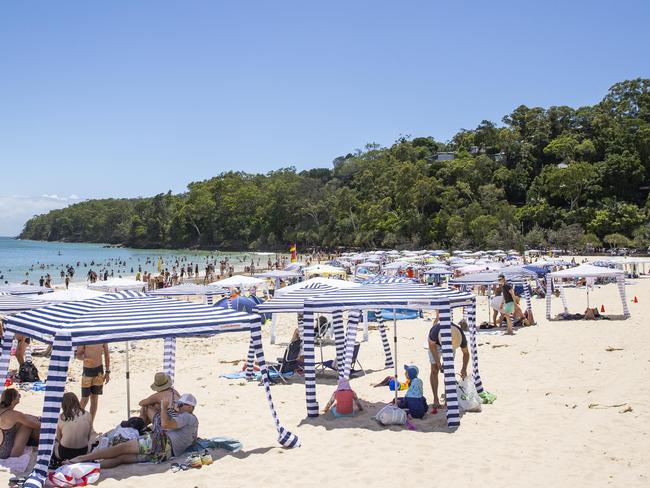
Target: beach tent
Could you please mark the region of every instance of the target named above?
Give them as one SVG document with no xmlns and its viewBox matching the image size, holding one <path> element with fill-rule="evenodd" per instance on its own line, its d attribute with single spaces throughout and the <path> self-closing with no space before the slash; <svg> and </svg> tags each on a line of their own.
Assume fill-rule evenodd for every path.
<svg viewBox="0 0 650 488">
<path fill-rule="evenodd" d="M 5 284 L 0 284 L 0 292 L 12 295 L 29 295 L 50 293 L 53 292 L 53 288 L 44 287 L 33 285 L 26 285 L 18 283 L 9 283 Z"/>
<path fill-rule="evenodd" d="M 268 284 L 266 280 L 249 276 L 239 275 L 234 275 L 234 276 L 217 281 L 209 284 L 212 286 L 216 286 L 224 288 L 232 288 L 236 287 L 242 289 L 248 289 L 260 286 L 266 289 L 268 288 Z"/>
<path fill-rule="evenodd" d="M 129 290 L 144 291 L 148 288 L 148 284 L 145 282 L 129 279 L 121 278 L 113 278 L 103 281 L 98 281 L 87 285 L 88 288 L 94 290 L 100 290 L 106 292 L 116 292 Z"/>
<path fill-rule="evenodd" d="M 203 285 L 191 283 L 184 283 L 175 286 L 162 288 L 145 292 L 151 296 L 162 296 L 166 297 L 179 296 L 205 296 L 207 305 L 212 304 L 214 295 L 224 295 L 227 293 L 227 289 L 212 285 Z"/>
<path fill-rule="evenodd" d="M 7 315 L 37 308 L 41 308 L 47 305 L 44 301 L 29 297 L 19 296 L 15 296 L 6 294 L 4 295 L 0 295 L 0 315 Z"/>
<path fill-rule="evenodd" d="M 314 320 L 317 313 L 336 313 L 349 312 L 345 351 L 337 344 L 337 364 L 346 364 L 342 372 L 339 367 L 339 376 L 349 377 L 358 323 L 360 319 L 362 310 L 394 309 L 403 308 L 427 310 L 439 310 L 442 342 L 443 370 L 447 407 L 446 411 L 448 427 L 454 427 L 460 425 L 459 409 L 454 368 L 454 357 L 451 338 L 451 310 L 455 307 L 467 307 L 467 312 L 474 379 L 478 392 L 482 392 L 483 388 L 478 368 L 478 358 L 476 340 L 475 307 L 475 299 L 472 294 L 444 288 L 412 284 L 389 284 L 385 285 L 370 285 L 328 293 L 306 300 L 304 306 L 304 320 L 302 335 L 304 342 L 304 366 L 307 412 L 309 417 L 316 417 L 320 413 L 316 397 L 314 341 Z M 394 335 L 394 354 L 397 355 L 396 342 L 396 335 Z M 398 376 L 397 366 L 394 374 Z"/>
<path fill-rule="evenodd" d="M 265 272 L 256 274 L 255 273 L 255 277 L 259 278 L 278 279 L 288 279 L 300 277 L 301 273 L 296 271 L 284 270 L 273 270 Z"/>
<path fill-rule="evenodd" d="M 53 345 L 47 377 L 37 461 L 33 471 L 25 487 L 40 488 L 46 476 L 55 438 L 57 422 L 72 352 L 74 347 L 90 344 L 152 339 L 165 339 L 163 364 L 164 371 L 173 377 L 175 370 L 175 342 L 177 337 L 190 337 L 242 331 L 250 333 L 248 378 L 253 378 L 252 362 L 253 356 L 257 359 L 266 396 L 279 436 L 278 441 L 285 447 L 299 447 L 299 438 L 282 427 L 273 405 L 261 338 L 261 326 L 259 316 L 188 302 L 149 296 L 138 292 L 127 291 L 76 302 L 68 302 L 21 313 L 7 319 L 0 358 L 0 380 L 7 376 L 12 341 L 15 334 L 21 334 Z M 0 381 L 0 391 L 4 390 L 4 381 Z"/>
<path fill-rule="evenodd" d="M 92 298 L 95 298 L 104 294 L 105 292 L 97 290 L 92 290 L 87 288 L 75 287 L 73 288 L 56 290 L 37 299 L 48 303 L 55 302 L 75 301 Z"/>
<path fill-rule="evenodd" d="M 329 291 L 360 286 L 358 283 L 341 280 L 316 277 L 282 288 L 276 290 L 273 298 L 265 302 L 256 309 L 261 313 L 272 314 L 271 335 L 271 344 L 275 344 L 276 340 L 277 318 L 276 313 L 302 313 L 303 309 L 304 299 L 310 296 L 314 296 L 324 292 Z"/>
<path fill-rule="evenodd" d="M 303 271 L 306 276 L 316 275 L 329 276 L 341 276 L 345 277 L 347 273 L 346 273 L 345 269 L 328 265 L 313 265 L 303 269 Z"/>
<path fill-rule="evenodd" d="M 583 264 L 578 266 L 550 273 L 547 275 L 546 308 L 546 315 L 547 319 L 551 320 L 551 303 L 553 284 L 553 279 L 602 278 L 610 278 L 616 280 L 618 287 L 621 300 L 623 307 L 624 317 L 629 318 L 630 314 L 626 299 L 625 288 L 625 275 L 624 270 L 601 267 L 588 264 Z M 559 287 L 565 313 L 568 313 L 568 307 L 563 287 Z M 589 286 L 587 286 L 587 305 L 589 308 Z"/>
</svg>

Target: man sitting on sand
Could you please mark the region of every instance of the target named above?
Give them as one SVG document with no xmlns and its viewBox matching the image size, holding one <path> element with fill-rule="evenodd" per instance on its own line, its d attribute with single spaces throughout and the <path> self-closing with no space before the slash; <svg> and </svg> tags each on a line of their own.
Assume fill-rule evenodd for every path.
<svg viewBox="0 0 650 488">
<path fill-rule="evenodd" d="M 139 402 L 141 408 L 140 412 L 140 416 L 144 421 L 146 425 L 150 424 L 153 420 L 154 415 L 160 411 L 160 406 L 162 399 L 171 404 L 181 396 L 173 387 L 173 383 L 171 377 L 167 374 L 163 372 L 159 372 L 155 374 L 154 381 L 150 386 L 152 390 L 157 392 Z"/>
<path fill-rule="evenodd" d="M 428 353 L 431 365 L 430 382 L 433 393 L 434 401 L 433 408 L 441 408 L 438 395 L 438 374 L 442 369 L 442 351 L 440 333 L 440 324 L 434 323 L 430 330 L 428 338 L 428 343 L 429 349 Z M 470 356 L 465 335 L 461 328 L 454 324 L 451 325 L 452 341 L 452 349 L 456 349 L 460 347 L 463 355 L 462 367 L 460 375 L 464 379 L 467 375 L 467 368 Z"/>
<path fill-rule="evenodd" d="M 81 387 L 81 407 L 84 411 L 90 400 L 90 414 L 94 423 L 98 406 L 98 396 L 103 394 L 103 384 L 110 382 L 110 357 L 108 344 L 93 344 L 78 347 L 75 358 L 83 360 L 83 369 Z"/>
<path fill-rule="evenodd" d="M 198 418 L 193 414 L 197 401 L 192 394 L 183 394 L 175 403 L 173 409 L 174 414 L 173 418 L 168 410 L 170 406 L 169 400 L 162 400 L 160 404 L 160 428 L 134 439 L 114 446 L 96 450 L 91 453 L 73 458 L 69 463 L 76 463 L 92 461 L 99 461 L 102 469 L 113 468 L 122 464 L 144 463 L 146 462 L 161 463 L 175 456 L 180 455 L 196 441 L 198 434 Z"/>
</svg>

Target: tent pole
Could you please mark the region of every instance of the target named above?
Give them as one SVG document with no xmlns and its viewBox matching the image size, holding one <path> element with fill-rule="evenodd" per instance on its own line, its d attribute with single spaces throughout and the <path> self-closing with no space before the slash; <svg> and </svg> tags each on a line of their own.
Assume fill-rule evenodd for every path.
<svg viewBox="0 0 650 488">
<path fill-rule="evenodd" d="M 130 418 L 130 380 L 129 357 L 129 353 L 130 345 L 128 341 L 126 343 L 126 355 L 125 359 L 126 363 L 126 375 L 125 373 L 126 381 L 127 405 L 127 414 L 126 419 Z"/>
<path fill-rule="evenodd" d="M 398 391 L 398 377 L 397 344 L 397 327 L 396 314 L 396 310 L 397 309 L 393 308 L 393 315 L 394 337 L 394 361 L 395 367 L 394 393 L 395 405 L 397 405 Z"/>
</svg>

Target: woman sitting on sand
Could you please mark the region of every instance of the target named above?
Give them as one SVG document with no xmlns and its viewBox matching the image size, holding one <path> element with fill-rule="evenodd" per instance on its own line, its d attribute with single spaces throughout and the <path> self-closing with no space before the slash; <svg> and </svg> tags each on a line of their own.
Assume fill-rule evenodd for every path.
<svg viewBox="0 0 650 488">
<path fill-rule="evenodd" d="M 340 378 L 336 389 L 323 411 L 323 413 L 327 413 L 331 409 L 335 417 L 348 416 L 354 415 L 354 405 L 355 403 L 359 411 L 363 411 L 363 407 L 359 400 L 357 394 L 351 389 L 348 379 Z"/>
<path fill-rule="evenodd" d="M 18 390 L 12 388 L 4 390 L 0 398 L 0 459 L 21 456 L 29 442 L 32 441 L 32 445 L 37 445 L 40 432 L 40 422 L 37 417 L 19 412 L 15 408 L 20 401 L 21 396 Z"/>
<path fill-rule="evenodd" d="M 57 444 L 54 450 L 54 455 L 50 464 L 52 466 L 58 466 L 62 462 L 87 453 L 92 431 L 92 418 L 89 412 L 85 411 L 81 406 L 78 398 L 72 391 L 64 394 L 62 401 L 61 410 L 57 426 L 56 436 Z"/>
<path fill-rule="evenodd" d="M 173 387 L 173 382 L 170 376 L 162 371 L 155 374 L 154 381 L 150 386 L 152 390 L 157 392 L 139 402 L 141 408 L 140 412 L 140 416 L 144 421 L 146 425 L 151 423 L 156 413 L 160 413 L 160 407 L 161 401 L 165 400 L 172 405 L 181 396 Z"/>
</svg>

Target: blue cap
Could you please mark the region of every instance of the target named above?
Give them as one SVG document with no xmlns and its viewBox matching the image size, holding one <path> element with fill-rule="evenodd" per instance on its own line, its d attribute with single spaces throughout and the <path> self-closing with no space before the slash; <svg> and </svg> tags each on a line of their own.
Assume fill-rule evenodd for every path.
<svg viewBox="0 0 650 488">
<path fill-rule="evenodd" d="M 409 377 L 409 379 L 413 379 L 417 377 L 419 373 L 419 370 L 417 366 L 413 365 L 404 365 L 404 368 L 407 373 Z"/>
</svg>

